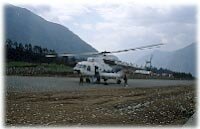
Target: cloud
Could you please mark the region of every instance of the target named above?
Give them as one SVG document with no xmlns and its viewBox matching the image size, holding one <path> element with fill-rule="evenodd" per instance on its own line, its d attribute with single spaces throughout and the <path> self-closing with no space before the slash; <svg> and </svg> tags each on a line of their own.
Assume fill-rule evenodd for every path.
<svg viewBox="0 0 200 129">
<path fill-rule="evenodd" d="M 39 15 L 50 21 L 55 22 L 61 22 L 62 25 L 63 21 L 70 21 L 74 19 L 74 17 L 80 16 L 84 14 L 85 13 L 89 13 L 90 11 L 86 6 L 79 4 L 68 3 L 64 4 L 59 4 L 53 5 L 50 3 L 51 4 L 39 5 L 21 5 L 21 6 L 26 8 Z M 58 19 L 55 21 L 53 20 Z"/>
<path fill-rule="evenodd" d="M 36 5 L 38 6 L 34 5 L 36 6 L 32 5 L 24 5 L 25 8 L 27 8 L 32 11 L 38 14 L 39 12 L 39 14 L 49 12 L 51 9 L 51 7 L 47 5 Z"/>
<path fill-rule="evenodd" d="M 84 29 L 88 30 L 92 30 L 93 29 L 93 25 L 91 24 L 83 24 L 80 26 Z"/>
<path fill-rule="evenodd" d="M 68 4 L 56 5 L 30 6 L 26 6 L 28 9 L 50 21 L 58 23 L 63 25 L 67 27 L 82 38 L 84 40 L 100 51 L 108 50 L 118 50 L 120 49 L 137 47 L 143 45 L 158 43 L 163 42 L 167 44 L 160 49 L 169 51 L 174 50 L 185 47 L 191 43 L 196 41 L 196 20 L 197 10 L 196 6 L 191 5 L 185 6 L 187 5 L 161 5 L 157 6 L 153 5 L 144 5 L 131 3 L 110 3 L 88 4 L 79 3 L 74 4 L 66 3 Z"/>
<path fill-rule="evenodd" d="M 116 41 L 116 44 L 121 44 L 121 49 L 125 46 L 134 46 L 142 44 L 156 43 L 164 41 L 168 44 L 164 48 L 167 50 L 174 50 L 185 46 L 195 41 L 196 33 L 196 28 L 195 30 L 196 22 L 196 6 L 176 6 L 168 7 L 170 6 L 162 7 L 156 7 L 129 5 L 122 5 L 114 6 L 110 6 L 102 7 L 97 9 L 99 13 L 105 20 L 105 22 L 101 22 L 96 25 L 97 31 L 106 33 L 108 34 L 102 34 L 102 38 L 109 34 L 109 36 L 117 34 L 119 38 L 115 38 L 111 41 Z M 97 36 L 100 37 L 100 35 Z M 115 37 L 117 36 L 112 36 Z"/>
</svg>

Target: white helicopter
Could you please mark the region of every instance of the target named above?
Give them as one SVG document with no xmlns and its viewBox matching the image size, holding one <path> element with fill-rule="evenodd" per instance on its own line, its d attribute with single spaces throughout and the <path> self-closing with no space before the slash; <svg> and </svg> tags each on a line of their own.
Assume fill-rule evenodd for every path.
<svg viewBox="0 0 200 129">
<path fill-rule="evenodd" d="M 113 51 L 107 52 L 109 51 L 99 52 L 92 52 L 73 54 L 57 54 L 59 55 L 51 54 L 45 56 L 48 57 L 57 57 L 57 56 L 61 57 L 80 56 L 94 56 L 92 57 L 88 57 L 87 60 L 88 61 L 82 61 L 77 63 L 75 67 L 73 69 L 74 71 L 79 73 L 82 78 L 85 78 L 87 83 L 93 82 L 100 83 L 101 79 L 103 79 L 105 83 L 109 79 L 115 79 L 117 84 L 120 84 L 124 76 L 126 71 L 128 68 L 134 70 L 139 70 L 144 69 L 134 66 L 133 64 L 120 61 L 116 56 L 115 56 L 111 54 L 118 53 L 132 51 L 147 49 L 151 49 L 162 45 L 164 44 L 153 44 L 151 45 L 143 46 L 135 48 L 127 49 L 123 50 Z"/>
</svg>

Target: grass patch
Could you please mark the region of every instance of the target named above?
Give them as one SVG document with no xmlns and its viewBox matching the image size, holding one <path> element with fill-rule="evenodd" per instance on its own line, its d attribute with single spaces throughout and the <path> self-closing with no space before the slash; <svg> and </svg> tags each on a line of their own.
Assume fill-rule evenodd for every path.
<svg viewBox="0 0 200 129">
<path fill-rule="evenodd" d="M 73 68 L 72 67 L 61 64 L 57 64 L 53 63 L 50 64 L 44 63 L 39 66 L 40 67 L 45 67 L 46 70 L 52 72 L 72 72 L 73 70 Z"/>
<path fill-rule="evenodd" d="M 34 63 L 25 62 L 17 61 L 14 61 L 6 63 L 6 67 L 9 67 L 7 68 L 12 67 L 33 67 L 38 66 Z"/>
<path fill-rule="evenodd" d="M 11 74 L 17 75 L 34 73 L 35 74 L 48 74 L 46 73 L 53 74 L 65 73 L 69 73 L 73 72 L 73 67 L 68 66 L 63 64 L 47 63 L 32 63 L 26 62 L 14 61 L 12 62 L 8 62 L 6 65 L 6 69 L 8 69 L 9 75 L 13 75 Z M 9 70 L 10 69 L 12 70 Z M 33 72 L 30 72 L 31 71 Z"/>
</svg>

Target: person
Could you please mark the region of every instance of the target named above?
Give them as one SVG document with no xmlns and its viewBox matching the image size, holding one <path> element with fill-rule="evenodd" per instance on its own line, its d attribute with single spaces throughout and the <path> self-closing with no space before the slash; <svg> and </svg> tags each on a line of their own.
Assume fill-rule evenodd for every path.
<svg viewBox="0 0 200 129">
<path fill-rule="evenodd" d="M 128 82 L 127 77 L 125 73 L 124 78 L 124 86 L 127 87 L 128 85 L 127 80 Z"/>
<path fill-rule="evenodd" d="M 83 77 L 84 76 L 80 75 L 80 80 L 79 85 L 83 85 Z"/>
</svg>

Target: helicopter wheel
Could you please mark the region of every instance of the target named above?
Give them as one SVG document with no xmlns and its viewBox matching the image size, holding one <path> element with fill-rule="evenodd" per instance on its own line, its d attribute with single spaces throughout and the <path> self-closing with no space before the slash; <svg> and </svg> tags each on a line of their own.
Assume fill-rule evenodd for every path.
<svg viewBox="0 0 200 129">
<path fill-rule="evenodd" d="M 121 84 L 121 80 L 117 80 L 117 84 Z"/>
<path fill-rule="evenodd" d="M 104 79 L 104 85 L 108 85 L 107 80 L 108 79 Z"/>
</svg>

